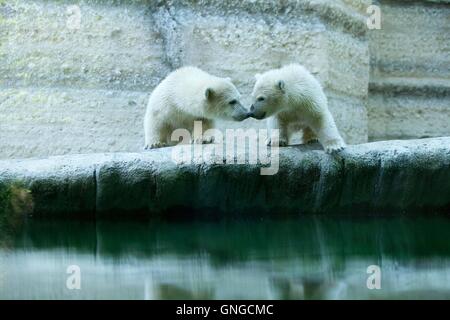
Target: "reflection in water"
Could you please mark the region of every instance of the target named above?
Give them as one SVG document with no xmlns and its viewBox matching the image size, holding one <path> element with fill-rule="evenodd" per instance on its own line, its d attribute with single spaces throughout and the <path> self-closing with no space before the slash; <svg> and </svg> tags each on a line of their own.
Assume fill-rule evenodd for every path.
<svg viewBox="0 0 450 320">
<path fill-rule="evenodd" d="M 286 221 L 260 221 L 200 223 L 122 222 L 53 222 L 29 221 L 23 228 L 8 237 L 8 247 L 0 248 L 0 299 L 203 299 L 341 299 L 450 298 L 450 219 L 442 217 L 395 218 L 304 217 Z M 81 269 L 81 290 L 69 290 L 66 286 L 67 275 L 66 270 L 69 265 L 78 265 Z M 368 275 L 365 271 L 369 265 L 379 265 L 381 269 L 381 290 L 369 290 L 366 285 Z"/>
</svg>

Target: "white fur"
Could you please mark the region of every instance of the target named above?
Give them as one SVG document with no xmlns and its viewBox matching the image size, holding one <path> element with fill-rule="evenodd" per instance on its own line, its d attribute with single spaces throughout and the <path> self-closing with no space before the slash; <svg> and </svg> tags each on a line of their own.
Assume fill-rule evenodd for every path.
<svg viewBox="0 0 450 320">
<path fill-rule="evenodd" d="M 312 74 L 302 66 L 297 64 L 292 64 L 281 68 L 268 71 L 258 76 L 252 94 L 255 110 L 261 115 L 265 113 L 265 117 L 269 117 L 267 123 L 269 129 L 280 129 L 280 145 L 287 145 L 293 132 L 299 130 L 303 130 L 304 138 L 304 142 L 307 143 L 317 138 L 327 152 L 330 153 L 341 150 L 345 147 L 345 143 L 339 133 L 334 120 L 327 106 L 327 99 L 320 84 Z M 261 97 L 265 100 L 259 101 Z M 272 143 L 269 139 L 268 144 Z"/>
<path fill-rule="evenodd" d="M 195 67 L 183 67 L 171 73 L 155 88 L 150 97 L 147 108 L 144 120 L 145 142 L 145 148 L 156 148 L 175 143 L 169 140 L 174 129 L 186 129 L 192 132 L 195 119 L 203 121 L 203 130 L 207 130 L 213 126 L 213 119 L 218 118 L 230 120 L 233 109 L 228 105 L 230 100 L 235 99 L 239 102 L 240 94 L 229 79 L 221 78 L 211 75 Z M 211 89 L 213 93 L 209 98 L 205 94 L 207 89 Z M 206 138 L 206 142 L 210 142 L 211 138 Z"/>
</svg>

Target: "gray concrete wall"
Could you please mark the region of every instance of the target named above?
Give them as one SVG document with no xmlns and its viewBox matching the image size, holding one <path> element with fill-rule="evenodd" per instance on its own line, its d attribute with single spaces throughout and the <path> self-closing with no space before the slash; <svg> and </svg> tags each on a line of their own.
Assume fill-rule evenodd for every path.
<svg viewBox="0 0 450 320">
<path fill-rule="evenodd" d="M 450 134 L 450 1 L 388 1 L 384 0 L 376 2 L 380 5 L 382 12 L 382 30 L 374 30 L 369 32 L 370 43 L 371 69 L 369 92 L 368 114 L 369 118 L 369 139 L 374 140 L 397 138 L 443 136 Z"/>
<path fill-rule="evenodd" d="M 306 65 L 317 76 L 324 86 L 330 102 L 330 107 L 345 138 L 350 144 L 367 141 L 367 98 L 369 75 L 369 58 L 364 16 L 364 2 L 356 1 L 226 1 L 210 0 L 199 3 L 191 0 L 177 1 L 129 1 L 95 0 L 78 1 L 32 0 L 28 1 L 2 0 L 0 6 L 0 158 L 11 158 L 94 152 L 138 151 L 143 145 L 142 119 L 149 93 L 170 71 L 183 65 L 195 65 L 215 74 L 231 77 L 244 95 L 248 96 L 254 83 L 253 74 L 291 62 L 299 62 Z M 68 5 L 78 4 L 81 11 L 80 30 L 67 28 Z M 263 127 L 265 123 L 250 119 L 238 125 Z M 220 127 L 236 127 L 236 123 L 219 123 Z"/>
</svg>

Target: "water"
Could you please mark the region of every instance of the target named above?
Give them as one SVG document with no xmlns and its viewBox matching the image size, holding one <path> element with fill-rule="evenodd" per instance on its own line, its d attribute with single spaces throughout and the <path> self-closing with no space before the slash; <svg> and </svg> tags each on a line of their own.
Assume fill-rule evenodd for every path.
<svg viewBox="0 0 450 320">
<path fill-rule="evenodd" d="M 193 223 L 183 222 L 174 223 L 150 222 L 121 222 L 29 221 L 23 226 L 14 230 L 5 229 L 0 235 L 0 299 L 250 299 L 407 299 L 450 298 L 450 219 L 441 217 L 391 218 L 306 217 L 297 219 L 233 222 L 229 221 Z M 381 289 L 367 289 L 367 268 L 370 264 L 381 267 Z M 80 290 L 69 290 L 65 283 L 71 275 L 66 272 L 69 265 L 77 265 L 80 269 Z"/>
</svg>

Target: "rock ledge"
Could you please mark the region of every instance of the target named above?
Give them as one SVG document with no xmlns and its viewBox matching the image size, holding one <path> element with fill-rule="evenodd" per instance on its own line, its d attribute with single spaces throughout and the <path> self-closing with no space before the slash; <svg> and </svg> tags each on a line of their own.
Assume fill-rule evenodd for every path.
<svg viewBox="0 0 450 320">
<path fill-rule="evenodd" d="M 13 188 L 29 192 L 32 203 L 27 205 L 14 204 L 13 208 L 26 208 L 36 217 L 65 217 L 100 218 L 131 215 L 137 213 L 156 217 L 173 214 L 184 217 L 201 216 L 215 217 L 230 216 L 282 216 L 288 214 L 318 213 L 337 214 L 347 213 L 356 215 L 377 214 L 450 213 L 450 137 L 428 139 L 396 141 L 382 141 L 350 146 L 341 155 L 333 156 L 327 155 L 317 146 L 293 146 L 280 149 L 279 173 L 271 176 L 260 175 L 261 165 L 241 164 L 175 163 L 172 159 L 173 148 L 165 148 L 142 153 L 121 153 L 56 156 L 43 159 L 9 160 L 0 161 L 0 191 L 3 195 L 2 214 L 8 201 L 18 202 L 22 199 L 6 199 L 5 193 Z"/>
</svg>

